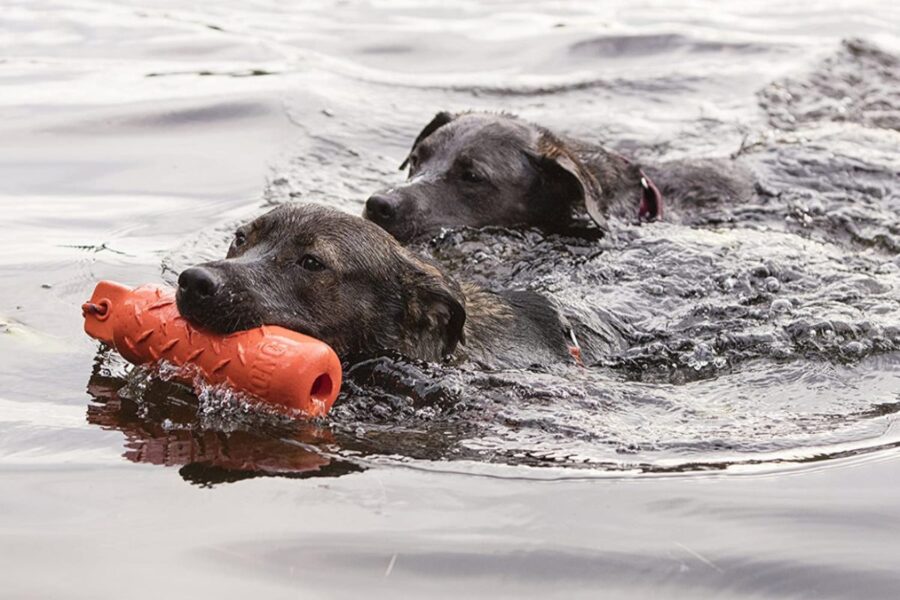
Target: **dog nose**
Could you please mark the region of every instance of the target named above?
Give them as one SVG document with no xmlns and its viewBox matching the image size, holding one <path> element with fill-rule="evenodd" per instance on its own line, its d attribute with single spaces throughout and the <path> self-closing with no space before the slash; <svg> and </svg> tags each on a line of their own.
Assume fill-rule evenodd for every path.
<svg viewBox="0 0 900 600">
<path fill-rule="evenodd" d="M 381 224 L 390 223 L 396 217 L 397 211 L 397 201 L 389 196 L 381 194 L 375 194 L 368 198 L 366 202 L 366 217 L 376 223 Z"/>
<path fill-rule="evenodd" d="M 220 286 L 220 279 L 214 272 L 209 269 L 202 267 L 192 267 L 183 271 L 179 276 L 178 280 L 179 290 L 183 294 L 193 295 L 199 297 L 209 297 L 214 295 Z"/>
</svg>

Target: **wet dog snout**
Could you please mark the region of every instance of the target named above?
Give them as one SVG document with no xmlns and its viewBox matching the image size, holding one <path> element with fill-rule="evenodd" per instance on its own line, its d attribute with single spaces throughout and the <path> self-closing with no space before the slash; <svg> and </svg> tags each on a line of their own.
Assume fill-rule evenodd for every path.
<svg viewBox="0 0 900 600">
<path fill-rule="evenodd" d="M 366 201 L 366 216 L 375 223 L 381 225 L 391 224 L 397 217 L 399 201 L 395 198 L 384 194 L 374 194 Z"/>
<path fill-rule="evenodd" d="M 178 280 L 179 292 L 185 296 L 200 298 L 207 298 L 213 296 L 218 290 L 221 284 L 221 280 L 212 270 L 202 267 L 192 267 L 183 271 L 179 276 Z"/>
</svg>

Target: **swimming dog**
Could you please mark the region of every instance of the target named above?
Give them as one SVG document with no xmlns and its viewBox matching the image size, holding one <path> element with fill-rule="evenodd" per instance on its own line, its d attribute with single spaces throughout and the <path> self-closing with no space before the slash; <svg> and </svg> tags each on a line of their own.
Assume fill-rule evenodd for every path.
<svg viewBox="0 0 900 600">
<path fill-rule="evenodd" d="M 632 220 L 677 219 L 681 206 L 706 207 L 749 199 L 754 190 L 752 174 L 731 159 L 710 159 L 668 162 L 657 165 L 641 165 L 601 146 L 561 136 L 512 115 L 480 112 L 450 113 L 441 111 L 420 131 L 400 169 L 410 168 L 406 183 L 367 198 L 363 215 L 405 243 L 423 235 L 433 235 L 444 228 L 527 225 L 558 232 L 570 226 L 574 215 L 586 212 L 603 233 L 609 229 L 608 217 Z"/>
<path fill-rule="evenodd" d="M 378 226 L 362 218 L 312 204 L 283 205 L 237 229 L 225 259 L 188 268 L 179 274 L 176 298 L 181 314 L 198 327 L 225 334 L 266 324 L 283 326 L 327 342 L 344 361 L 390 351 L 426 361 L 471 361 L 491 367 L 524 367 L 578 358 L 578 347 L 569 324 L 549 299 L 533 291 L 491 291 L 466 283 L 457 283 L 437 266 L 413 253 Z"/>
</svg>

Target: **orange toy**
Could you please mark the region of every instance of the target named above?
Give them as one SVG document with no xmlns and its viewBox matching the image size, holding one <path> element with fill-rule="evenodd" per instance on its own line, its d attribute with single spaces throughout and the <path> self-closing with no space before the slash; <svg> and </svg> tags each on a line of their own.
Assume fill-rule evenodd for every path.
<svg viewBox="0 0 900 600">
<path fill-rule="evenodd" d="M 325 416 L 335 400 L 341 384 L 341 364 L 335 352 L 324 342 L 278 326 L 264 326 L 223 336 L 202 331 L 192 326 L 179 314 L 172 289 L 148 285 L 133 289 L 113 282 L 101 281 L 96 287 L 90 301 L 82 305 L 86 334 L 112 346 L 130 362 L 141 364 L 165 360 L 179 366 L 195 366 L 207 382 L 214 384 L 222 383 L 266 402 L 298 410 L 308 416 Z"/>
</svg>

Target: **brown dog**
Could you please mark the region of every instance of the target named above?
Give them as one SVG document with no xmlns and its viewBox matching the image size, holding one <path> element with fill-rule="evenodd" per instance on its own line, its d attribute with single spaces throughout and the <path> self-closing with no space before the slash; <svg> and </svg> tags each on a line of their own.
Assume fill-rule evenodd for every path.
<svg viewBox="0 0 900 600">
<path fill-rule="evenodd" d="M 696 206 L 744 201 L 753 194 L 753 179 L 749 172 L 729 160 L 674 161 L 655 166 L 642 166 L 600 146 L 558 136 L 546 129 L 507 114 L 472 112 L 457 114 L 441 112 L 420 132 L 400 169 L 409 168 L 409 179 L 404 184 L 369 197 L 363 215 L 405 242 L 422 235 L 433 235 L 443 228 L 530 225 L 553 231 L 566 230 L 574 214 L 587 212 L 601 230 L 607 231 L 607 216 L 631 220 L 655 220 L 687 203 Z"/>
<path fill-rule="evenodd" d="M 438 268 L 404 248 L 384 230 L 360 218 L 316 205 L 283 205 L 238 229 L 225 259 L 186 269 L 179 275 L 177 299 L 180 312 L 197 325 L 224 334 L 264 324 L 278 325 L 316 337 L 330 344 L 344 360 L 392 350 L 419 360 L 472 360 L 488 366 L 524 366 L 569 360 L 574 340 L 569 324 L 548 299 L 534 292 L 520 291 L 494 293 L 466 284 L 459 285 Z"/>
</svg>

